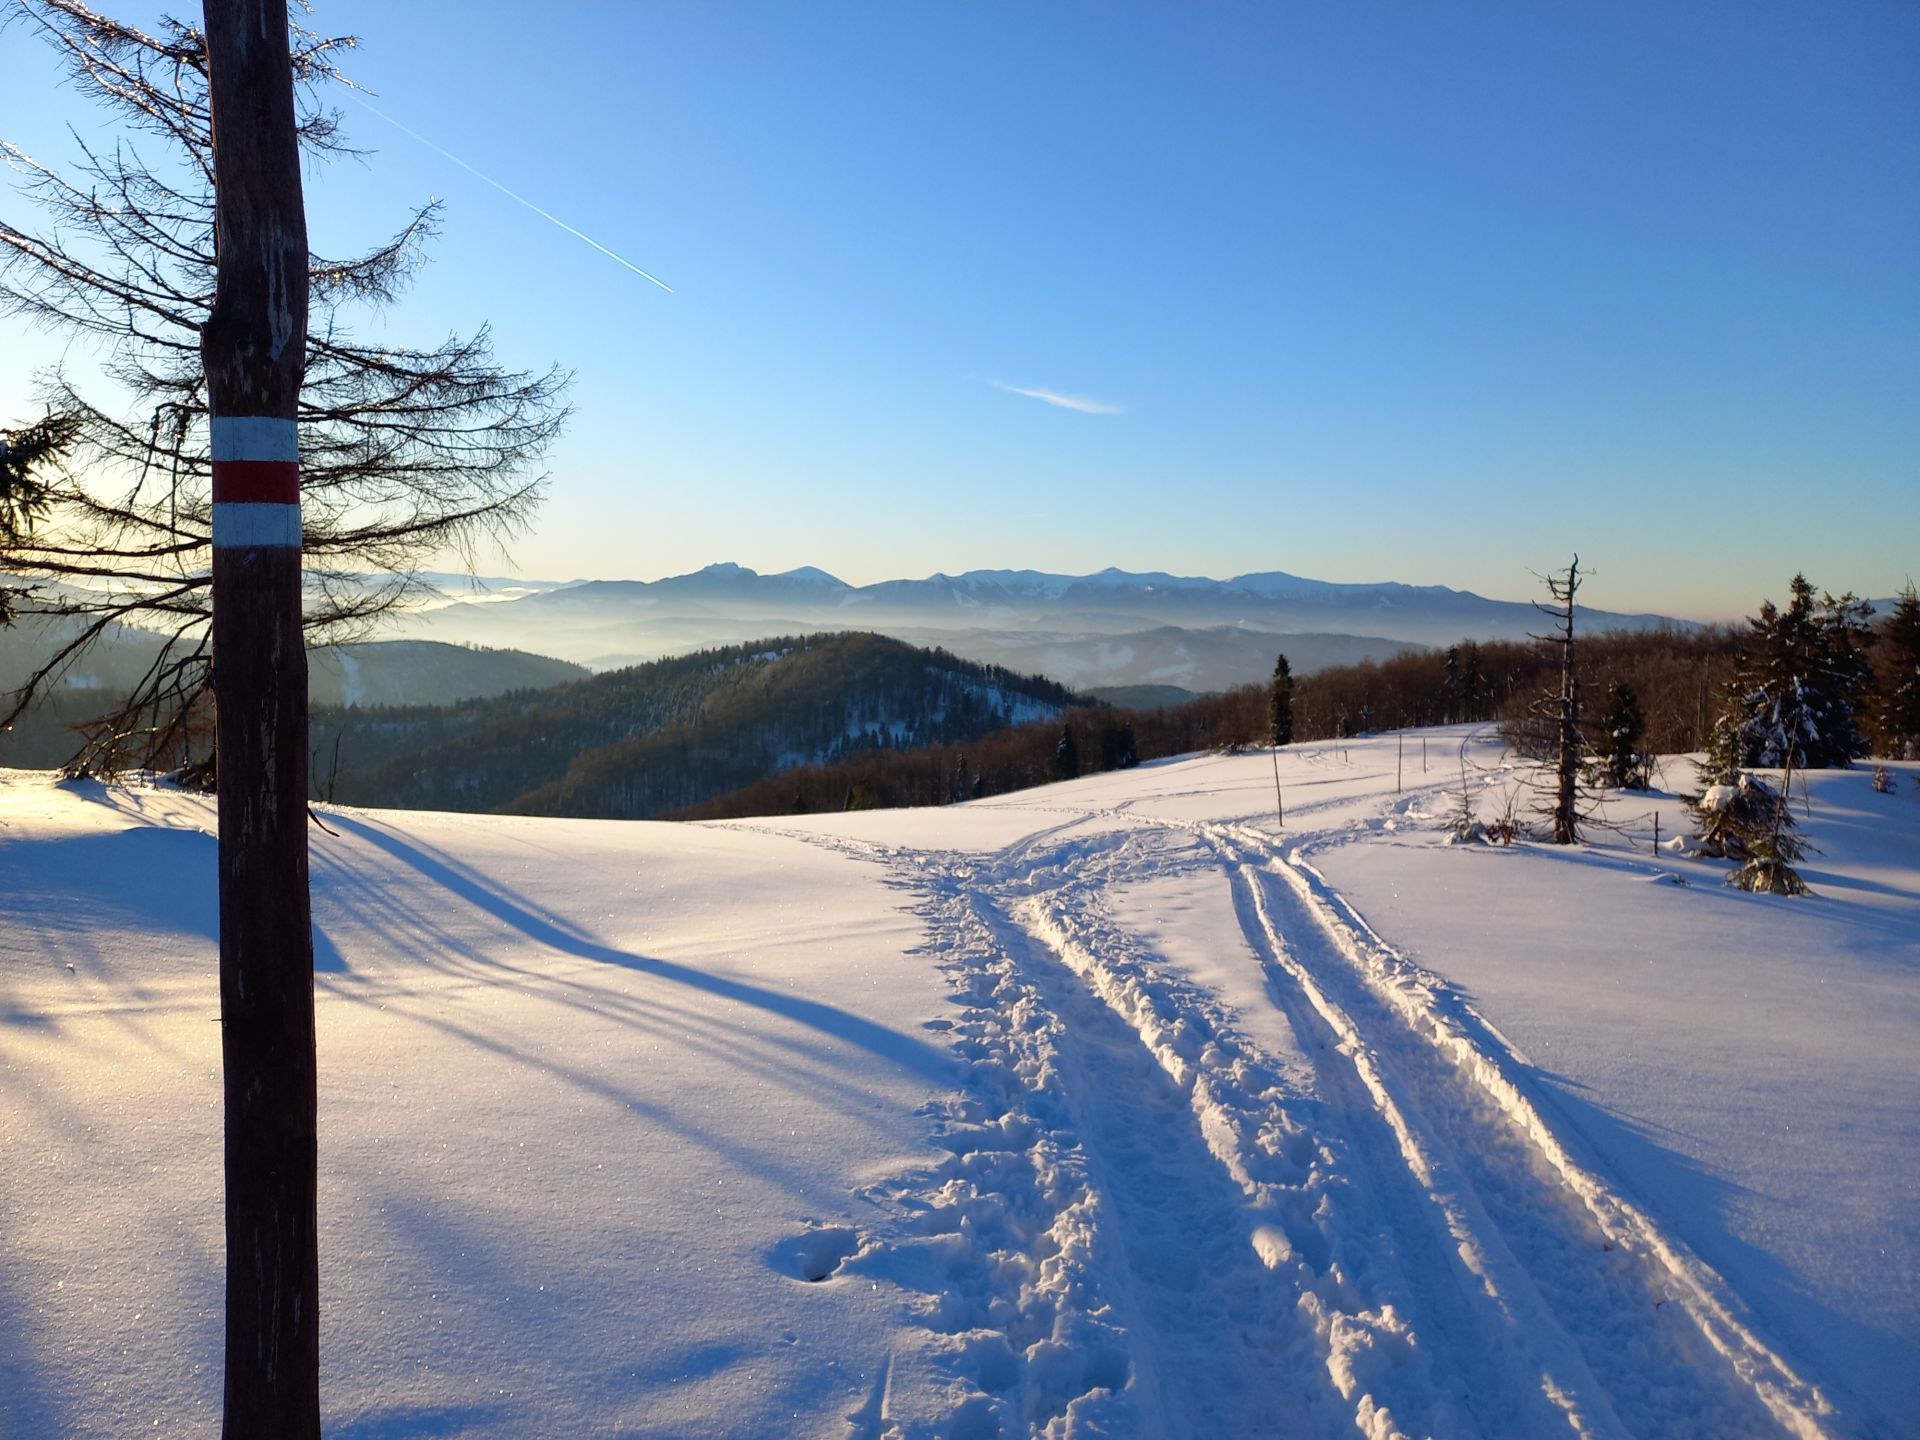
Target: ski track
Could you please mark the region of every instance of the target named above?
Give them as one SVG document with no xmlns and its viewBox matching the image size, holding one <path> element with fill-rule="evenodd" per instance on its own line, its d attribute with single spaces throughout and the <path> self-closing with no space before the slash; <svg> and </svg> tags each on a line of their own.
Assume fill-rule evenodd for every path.
<svg viewBox="0 0 1920 1440">
<path fill-rule="evenodd" d="M 874 1264 L 913 1294 L 933 1383 L 903 1388 L 899 1356 L 849 1430 L 860 1437 L 1093 1436 L 1816 1436 L 1829 1434 L 1830 1404 L 1762 1341 L 1726 1283 L 1605 1181 L 1546 1120 L 1510 1047 L 1449 985 L 1395 953 L 1308 862 L 1253 825 L 1147 817 L 1131 807 L 1063 816 L 995 855 L 916 851 L 793 830 L 795 837 L 884 865 L 927 920 L 925 951 L 947 970 L 962 1012 L 951 1033 L 970 1076 L 964 1091 L 927 1107 L 941 1163 L 868 1192 L 903 1223 Z M 1197 869 L 1220 873 L 1249 953 L 1301 1048 L 1292 1058 L 1263 1053 L 1217 996 L 1177 975 L 1106 912 L 1108 888 Z"/>
</svg>

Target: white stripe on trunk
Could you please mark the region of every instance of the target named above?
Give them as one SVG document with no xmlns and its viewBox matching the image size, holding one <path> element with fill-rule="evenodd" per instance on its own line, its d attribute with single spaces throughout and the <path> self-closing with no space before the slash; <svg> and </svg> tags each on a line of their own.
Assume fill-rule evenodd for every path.
<svg viewBox="0 0 1920 1440">
<path fill-rule="evenodd" d="M 213 505 L 213 544 L 216 548 L 279 547 L 299 547 L 302 543 L 300 505 L 250 502 L 220 502 Z"/>
<path fill-rule="evenodd" d="M 215 415 L 211 422 L 212 456 L 213 461 L 298 461 L 297 421 L 274 417 L 241 417 Z"/>
</svg>

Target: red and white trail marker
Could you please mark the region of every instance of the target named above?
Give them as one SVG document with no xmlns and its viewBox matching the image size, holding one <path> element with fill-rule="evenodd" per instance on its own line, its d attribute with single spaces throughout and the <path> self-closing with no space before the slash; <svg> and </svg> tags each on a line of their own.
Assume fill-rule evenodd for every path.
<svg viewBox="0 0 1920 1440">
<path fill-rule="evenodd" d="M 285 418 L 217 415 L 212 418 L 213 545 L 218 548 L 299 547 L 301 542 L 297 422 Z"/>
</svg>

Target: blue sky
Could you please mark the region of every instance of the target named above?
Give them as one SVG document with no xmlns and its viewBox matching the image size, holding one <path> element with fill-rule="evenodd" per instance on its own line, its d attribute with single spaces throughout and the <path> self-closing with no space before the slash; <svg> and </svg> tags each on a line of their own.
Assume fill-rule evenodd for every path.
<svg viewBox="0 0 1920 1440">
<path fill-rule="evenodd" d="M 1518 596 L 1574 549 L 1598 568 L 1593 604 L 1694 615 L 1743 613 L 1801 568 L 1820 585 L 1886 595 L 1920 562 L 1920 6 L 1902 4 L 897 4 L 319 3 L 315 27 L 362 37 L 349 69 L 387 112 L 668 282 L 661 292 L 349 102 L 352 135 L 379 153 L 310 179 L 315 245 L 335 252 L 370 241 L 428 194 L 447 199 L 445 233 L 388 334 L 422 338 L 491 321 L 503 359 L 575 370 L 577 419 L 552 460 L 552 496 L 535 532 L 512 546 L 525 574 L 653 577 L 728 558 L 767 571 L 814 563 L 855 582 L 971 567 L 1132 568 L 1221 575 L 1275 568 L 1335 580 L 1402 579 Z M 0 34 L 0 135 L 58 154 L 62 124 L 100 125 L 61 94 L 38 46 L 18 27 Z M 27 410 L 25 373 L 51 346 L 0 320 L 0 417 Z M 1022 390 L 1093 401 L 1071 409 Z"/>
</svg>

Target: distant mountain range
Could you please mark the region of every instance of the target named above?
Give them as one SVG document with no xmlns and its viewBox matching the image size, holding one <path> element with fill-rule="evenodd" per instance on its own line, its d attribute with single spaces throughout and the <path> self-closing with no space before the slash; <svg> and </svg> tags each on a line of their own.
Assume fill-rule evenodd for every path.
<svg viewBox="0 0 1920 1440">
<path fill-rule="evenodd" d="M 1520 638 L 1544 624 L 1531 603 L 1491 599 L 1448 587 L 1324 582 L 1275 571 L 1220 580 L 1111 569 L 1079 576 L 1024 570 L 987 570 L 853 586 L 814 566 L 766 575 L 726 562 L 657 581 L 585 581 L 477 604 L 457 599 L 407 621 L 407 634 L 531 649 L 602 669 L 779 631 L 861 628 L 940 645 L 968 658 L 1042 672 L 1075 686 L 1166 685 L 1213 691 L 1270 673 L 1275 652 L 1286 650 L 1297 673 L 1464 639 Z M 1581 609 L 1580 622 L 1586 629 L 1693 628 L 1686 622 L 1648 615 Z"/>
<path fill-rule="evenodd" d="M 960 620 L 960 628 L 1031 627 L 1052 616 L 1101 621 L 1101 630 L 1145 630 L 1161 625 L 1253 625 L 1280 633 L 1307 629 L 1360 634 L 1437 645 L 1464 638 L 1510 638 L 1540 624 L 1532 604 L 1488 599 L 1468 591 L 1396 583 L 1352 584 L 1314 580 L 1277 571 L 1244 575 L 1226 580 L 1114 569 L 1080 577 L 1027 570 L 982 570 L 854 586 L 812 566 L 767 576 L 733 563 L 721 563 L 657 581 L 584 581 L 487 606 L 494 611 L 597 616 L 624 609 L 713 615 L 764 615 L 773 610 L 900 624 Z M 1678 623 L 1661 616 L 1582 610 L 1589 624 L 1623 629 Z"/>
<path fill-rule="evenodd" d="M 1110 569 L 1081 576 L 1026 570 L 985 570 L 853 586 L 814 566 L 766 576 L 730 563 L 660 580 L 563 582 L 441 574 L 416 576 L 428 598 L 420 608 L 395 615 L 384 640 L 312 651 L 311 690 L 316 706 L 442 706 L 765 637 L 868 630 L 1020 674 L 1042 674 L 1078 691 L 1139 687 L 1207 693 L 1268 677 L 1277 653 L 1286 653 L 1296 675 L 1462 639 L 1515 638 L 1543 628 L 1544 618 L 1529 603 L 1497 600 L 1441 586 L 1331 583 L 1273 571 L 1220 580 Z M 96 717 L 143 675 L 163 644 L 160 636 L 130 627 L 112 627 L 63 677 L 49 699 L 0 737 L 0 764 L 53 765 L 73 755 L 72 724 Z M 29 615 L 0 639 L 0 695 L 23 682 L 75 622 Z M 1658 616 L 1581 610 L 1585 630 L 1691 625 Z"/>
</svg>

